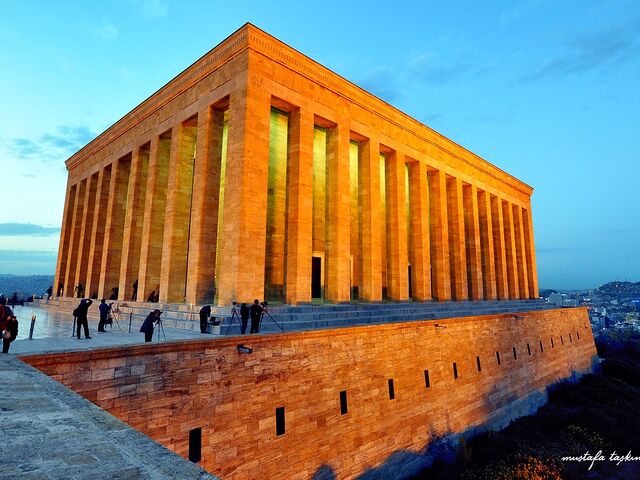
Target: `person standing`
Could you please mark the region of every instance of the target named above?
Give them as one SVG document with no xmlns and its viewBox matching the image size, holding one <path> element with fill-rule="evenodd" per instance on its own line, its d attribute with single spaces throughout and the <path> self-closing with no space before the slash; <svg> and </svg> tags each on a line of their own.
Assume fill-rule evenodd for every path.
<svg viewBox="0 0 640 480">
<path fill-rule="evenodd" d="M 200 329 L 202 334 L 207 333 L 207 326 L 208 320 L 211 314 L 211 309 L 210 305 L 205 305 L 200 309 L 199 313 L 200 323 Z"/>
<path fill-rule="evenodd" d="M 0 329 L 2 336 L 3 344 L 2 353 L 8 353 L 10 345 L 16 338 L 18 334 L 18 321 L 16 316 L 7 308 L 8 313 L 3 324 Z"/>
<path fill-rule="evenodd" d="M 0 298 L 0 335 L 2 336 L 3 344 L 2 353 L 8 353 L 9 347 L 11 342 L 14 341 L 18 333 L 18 323 L 17 319 L 10 308 L 6 306 L 6 299 L 4 296 Z"/>
<path fill-rule="evenodd" d="M 250 307 L 251 327 L 250 333 L 259 333 L 260 324 L 260 320 L 263 309 L 260 304 L 258 299 L 255 299 L 253 305 Z"/>
<path fill-rule="evenodd" d="M 161 312 L 159 309 L 155 309 L 148 315 L 141 326 L 140 331 L 145 334 L 145 342 L 151 342 L 153 337 L 154 329 L 154 324 L 158 323 L 160 319 Z"/>
<path fill-rule="evenodd" d="M 133 292 L 131 300 L 133 301 L 137 301 L 138 283 L 138 279 L 136 279 L 133 284 L 132 286 Z"/>
<path fill-rule="evenodd" d="M 99 307 L 100 319 L 98 326 L 98 332 L 105 332 L 105 325 L 107 322 L 108 315 L 111 309 L 110 305 L 106 303 L 106 299 L 102 298 Z"/>
<path fill-rule="evenodd" d="M 53 285 L 51 285 L 46 291 L 46 293 L 48 297 L 47 299 L 50 300 L 52 296 L 53 289 Z"/>
<path fill-rule="evenodd" d="M 81 337 L 81 326 L 84 330 L 85 339 L 92 338 L 89 334 L 87 315 L 88 315 L 88 310 L 90 306 L 93 302 L 89 299 L 81 299 L 80 303 L 76 309 L 77 327 L 77 338 L 80 339 Z"/>
<path fill-rule="evenodd" d="M 247 303 L 242 303 L 241 306 L 240 310 L 241 324 L 241 333 L 243 336 L 246 332 L 248 321 L 250 315 L 249 308 L 246 304 Z"/>
</svg>

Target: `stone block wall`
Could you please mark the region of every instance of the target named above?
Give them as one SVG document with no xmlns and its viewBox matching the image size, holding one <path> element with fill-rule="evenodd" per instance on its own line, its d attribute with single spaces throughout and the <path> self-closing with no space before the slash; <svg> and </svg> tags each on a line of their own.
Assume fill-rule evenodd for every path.
<svg viewBox="0 0 640 480">
<path fill-rule="evenodd" d="M 24 360 L 182 456 L 189 455 L 189 431 L 202 428 L 202 467 L 224 479 L 279 478 L 312 478 L 317 471 L 332 471 L 337 478 L 352 478 L 366 470 L 386 468 L 385 478 L 401 478 L 414 472 L 421 464 L 425 447 L 441 436 L 463 433 L 477 427 L 500 427 L 519 416 L 533 412 L 546 401 L 546 386 L 592 369 L 596 351 L 586 309 L 576 308 L 358 327 L 141 346 L 76 353 L 23 357 Z M 276 410 L 284 407 L 284 425 L 277 425 Z M 237 353 L 239 342 L 253 349 L 251 354 Z"/>
</svg>

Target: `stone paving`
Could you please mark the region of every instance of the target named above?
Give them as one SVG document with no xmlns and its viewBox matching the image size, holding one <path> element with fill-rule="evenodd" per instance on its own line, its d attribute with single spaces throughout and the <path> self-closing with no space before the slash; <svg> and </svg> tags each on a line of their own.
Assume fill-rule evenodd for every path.
<svg viewBox="0 0 640 480">
<path fill-rule="evenodd" d="M 14 311 L 19 320 L 19 333 L 17 339 L 11 344 L 10 353 L 15 354 L 32 354 L 65 351 L 89 350 L 104 347 L 114 347 L 144 343 L 144 334 L 139 332 L 140 321 L 136 320 L 132 323 L 130 334 L 128 318 L 124 318 L 119 321 L 119 326 L 115 322 L 112 327 L 106 326 L 107 332 L 102 334 L 97 331 L 97 321 L 89 319 L 90 339 L 84 339 L 84 333 L 80 340 L 72 336 L 73 324 L 73 318 L 71 314 L 48 311 L 44 308 L 15 306 Z M 169 326 L 170 322 L 166 322 L 163 326 L 164 333 L 157 327 L 152 341 L 168 341 L 200 340 L 205 336 L 210 337 L 211 335 Z M 32 314 L 36 316 L 33 340 L 28 339 Z"/>
<path fill-rule="evenodd" d="M 128 334 L 128 322 L 105 333 L 98 333 L 96 323 L 90 320 L 90 339 L 78 339 L 71 336 L 73 316 L 34 308 L 17 306 L 14 310 L 20 322 L 18 339 L 12 343 L 9 355 L 0 355 L 0 437 L 2 444 L 0 459 L 0 479 L 123 479 L 212 479 L 216 478 L 127 425 L 39 371 L 19 360 L 18 355 L 62 351 L 83 350 L 144 343 L 143 334 L 138 332 L 139 324 Z M 167 342 L 202 338 L 203 334 L 164 326 Z M 33 341 L 28 339 L 31 315 L 37 315 Z M 154 334 L 154 342 L 159 340 Z"/>
</svg>

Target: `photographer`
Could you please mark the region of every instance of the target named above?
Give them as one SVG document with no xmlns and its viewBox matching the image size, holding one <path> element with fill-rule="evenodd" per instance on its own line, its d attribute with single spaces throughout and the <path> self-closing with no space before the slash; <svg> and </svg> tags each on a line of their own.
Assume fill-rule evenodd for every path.
<svg viewBox="0 0 640 480">
<path fill-rule="evenodd" d="M 251 328 L 250 333 L 259 333 L 261 315 L 264 308 L 260 304 L 259 300 L 255 299 L 253 305 L 250 306 L 249 312 L 251 319 Z"/>
<path fill-rule="evenodd" d="M 206 305 L 201 308 L 199 312 L 200 324 L 200 330 L 202 334 L 207 333 L 207 326 L 208 320 L 211 314 L 211 309 L 210 305 Z"/>
<path fill-rule="evenodd" d="M 142 325 L 139 331 L 145 333 L 145 342 L 151 342 L 153 337 L 154 329 L 154 324 L 160 323 L 160 316 L 162 312 L 159 309 L 155 309 L 147 316 Z"/>
</svg>

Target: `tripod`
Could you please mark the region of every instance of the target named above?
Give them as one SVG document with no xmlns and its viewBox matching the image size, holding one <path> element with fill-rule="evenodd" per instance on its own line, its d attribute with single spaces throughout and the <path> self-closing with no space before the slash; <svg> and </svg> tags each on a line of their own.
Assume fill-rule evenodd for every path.
<svg viewBox="0 0 640 480">
<path fill-rule="evenodd" d="M 157 325 L 159 325 L 158 334 L 158 341 L 160 341 L 160 333 L 161 331 L 163 336 L 165 343 L 166 341 L 166 337 L 162 322 L 162 321 L 159 317 L 158 320 L 156 322 Z"/>
<path fill-rule="evenodd" d="M 119 305 L 116 303 L 114 307 L 111 310 L 112 315 L 111 316 L 116 323 L 117 327 L 121 332 L 121 328 L 119 324 L 118 317 L 119 319 L 120 310 Z M 107 319 L 110 318 L 108 314 Z"/>
<path fill-rule="evenodd" d="M 239 325 L 241 325 L 241 323 L 239 315 L 237 311 L 236 305 L 235 301 L 232 308 L 232 315 L 226 330 L 225 335 L 228 335 L 230 328 L 232 325 L 235 319 L 237 320 Z"/>
<path fill-rule="evenodd" d="M 270 314 L 267 309 L 267 306 L 265 301 L 262 306 L 264 306 L 263 307 L 258 325 L 258 331 L 260 330 L 263 319 L 265 315 L 266 314 L 275 325 L 284 333 L 284 329 L 283 328 Z"/>
</svg>

